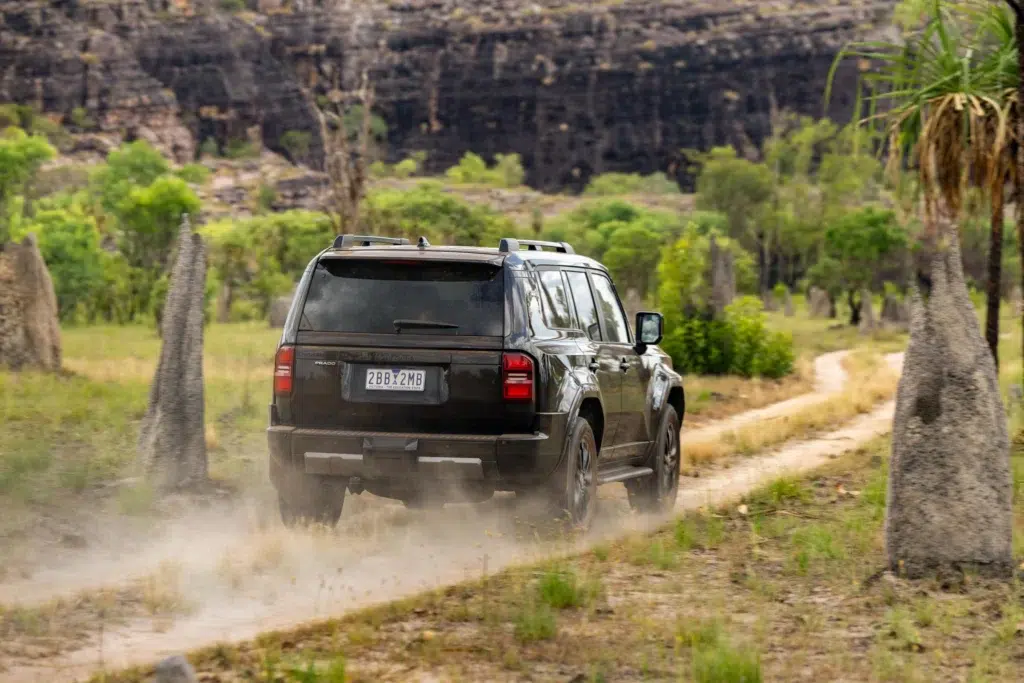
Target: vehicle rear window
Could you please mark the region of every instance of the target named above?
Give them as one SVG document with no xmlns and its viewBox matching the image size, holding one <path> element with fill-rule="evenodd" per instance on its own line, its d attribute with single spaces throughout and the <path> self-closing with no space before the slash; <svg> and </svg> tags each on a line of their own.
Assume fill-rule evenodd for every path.
<svg viewBox="0 0 1024 683">
<path fill-rule="evenodd" d="M 501 268 L 490 264 L 455 262 L 400 262 L 384 260 L 325 259 L 318 263 L 312 276 L 299 329 L 313 331 L 388 334 L 432 334 L 470 336 L 502 336 L 504 325 L 504 289 Z"/>
</svg>

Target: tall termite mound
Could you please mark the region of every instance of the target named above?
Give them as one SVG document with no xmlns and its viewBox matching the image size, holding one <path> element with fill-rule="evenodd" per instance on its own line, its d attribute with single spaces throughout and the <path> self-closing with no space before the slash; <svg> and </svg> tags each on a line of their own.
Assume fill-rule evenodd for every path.
<svg viewBox="0 0 1024 683">
<path fill-rule="evenodd" d="M 736 295 L 736 281 L 733 254 L 726 248 L 722 248 L 717 242 L 716 238 L 711 236 L 709 246 L 709 260 L 711 291 L 711 308 L 715 317 L 720 320 L 724 315 L 726 307 L 731 304 Z"/>
<path fill-rule="evenodd" d="M 970 570 L 992 576 L 1012 575 L 1012 486 L 1007 425 L 994 362 L 982 335 L 964 280 L 958 238 L 953 229 L 932 262 L 931 294 L 926 303 L 916 290 L 911 299 L 911 336 L 898 389 L 892 439 L 892 455 L 886 515 L 886 547 L 890 570 L 912 578 Z"/>
<path fill-rule="evenodd" d="M 139 441 L 139 454 L 147 476 L 161 491 L 193 487 L 207 481 L 207 457 L 205 441 L 204 406 L 203 350 L 204 293 L 206 277 L 205 248 L 200 236 L 193 233 L 188 218 L 184 216 L 178 238 L 178 252 L 173 270 L 162 322 L 162 342 L 160 358 L 150 393 L 148 408 L 142 423 Z"/>
<path fill-rule="evenodd" d="M 62 356 L 57 301 L 51 277 L 32 234 L 19 243 L 0 244 L 0 366 L 16 369 L 37 369 L 55 371 L 60 369 Z"/>
</svg>

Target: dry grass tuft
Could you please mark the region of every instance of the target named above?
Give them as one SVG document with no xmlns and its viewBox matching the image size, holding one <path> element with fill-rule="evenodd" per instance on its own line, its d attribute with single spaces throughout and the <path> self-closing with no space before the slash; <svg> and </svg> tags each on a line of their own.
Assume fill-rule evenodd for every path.
<svg viewBox="0 0 1024 683">
<path fill-rule="evenodd" d="M 824 399 L 819 403 L 804 410 L 735 429 L 712 439 L 687 443 L 683 452 L 687 461 L 694 465 L 714 461 L 732 454 L 749 455 L 800 436 L 810 437 L 822 430 L 832 428 L 857 416 L 871 411 L 877 404 L 894 396 L 899 376 L 876 351 L 864 349 L 853 352 L 842 361 L 849 378 L 847 387 L 844 391 Z"/>
</svg>

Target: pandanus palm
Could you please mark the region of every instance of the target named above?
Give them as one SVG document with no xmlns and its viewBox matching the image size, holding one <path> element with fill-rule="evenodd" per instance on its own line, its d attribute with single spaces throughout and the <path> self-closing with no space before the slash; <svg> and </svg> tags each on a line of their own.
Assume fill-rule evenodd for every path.
<svg viewBox="0 0 1024 683">
<path fill-rule="evenodd" d="M 909 167 L 917 177 L 925 200 L 923 241 L 931 261 L 928 298 L 913 294 L 911 332 L 895 407 L 886 509 L 885 539 L 888 568 L 912 578 L 969 571 L 1006 578 L 1013 574 L 1012 493 L 1008 429 L 993 355 L 998 338 L 1000 234 L 992 240 L 994 271 L 990 284 L 989 329 L 996 335 L 982 338 L 963 275 L 956 224 L 968 186 L 985 190 L 1001 216 L 1003 192 L 1008 173 L 1015 106 L 1007 96 L 998 36 L 991 32 L 997 4 L 933 2 L 927 4 L 927 24 L 900 45 L 882 44 L 854 48 L 854 54 L 871 59 L 878 68 L 868 76 L 870 106 L 878 109 L 866 120 L 885 134 L 891 169 Z"/>
<path fill-rule="evenodd" d="M 1014 130 L 1011 124 L 1017 110 L 1007 88 L 1008 61 L 1014 61 L 1012 35 L 1005 32 L 1007 16 L 1002 7 L 979 2 L 941 3 L 936 0 L 926 6 L 926 23 L 900 43 L 876 42 L 854 44 L 841 53 L 835 63 L 852 56 L 870 62 L 872 69 L 862 77 L 868 91 L 863 101 L 869 112 L 858 112 L 859 123 L 882 135 L 889 169 L 894 175 L 907 167 L 918 176 L 925 212 L 923 243 L 933 249 L 941 236 L 940 226 L 952 225 L 961 210 L 965 189 L 972 184 L 983 188 L 991 203 L 992 217 L 987 290 L 986 339 L 995 359 L 998 345 L 1002 250 L 1002 228 L 1006 181 L 1014 174 Z"/>
</svg>

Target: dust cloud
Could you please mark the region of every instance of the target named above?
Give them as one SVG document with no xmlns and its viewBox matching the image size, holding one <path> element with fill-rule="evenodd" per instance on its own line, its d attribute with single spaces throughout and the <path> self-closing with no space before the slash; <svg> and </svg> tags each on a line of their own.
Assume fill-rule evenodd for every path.
<svg viewBox="0 0 1024 683">
<path fill-rule="evenodd" d="M 96 636 L 65 648 L 62 654 L 38 661 L 22 658 L 8 663 L 2 679 L 20 682 L 82 679 L 97 671 L 153 662 L 167 655 L 214 643 L 246 640 L 266 631 L 282 629 L 491 573 L 513 565 L 570 554 L 602 542 L 653 529 L 667 519 L 632 513 L 621 485 L 601 487 L 598 515 L 590 532 L 582 536 L 551 525 L 542 513 L 511 494 L 499 494 L 485 504 L 453 504 L 441 509 L 414 510 L 367 493 L 347 497 L 341 521 L 334 530 L 291 530 L 280 525 L 273 492 L 265 485 L 233 500 L 213 503 L 202 509 L 184 505 L 183 513 L 152 530 L 107 527 L 107 535 L 84 552 L 38 570 L 30 580 L 0 585 L 0 605 L 31 605 L 109 588 L 139 586 L 143 601 L 170 610 L 96 624 Z M 889 402 L 832 434 L 790 445 L 774 453 L 705 470 L 700 479 L 683 479 L 675 512 L 725 503 L 783 474 L 807 470 L 890 429 L 893 404 Z M 902 363 L 901 353 L 888 357 L 894 369 Z"/>
</svg>

